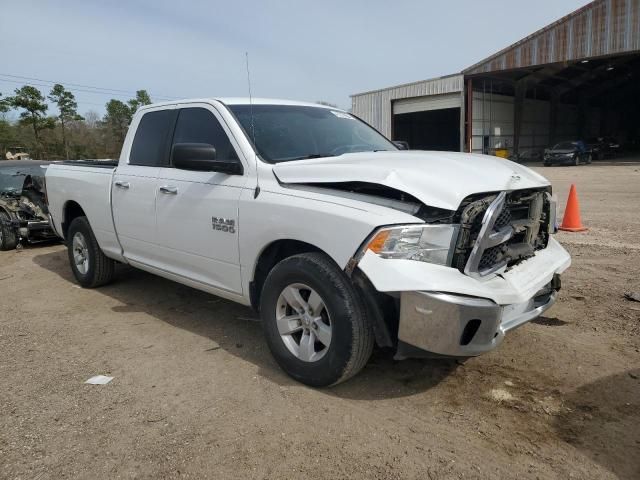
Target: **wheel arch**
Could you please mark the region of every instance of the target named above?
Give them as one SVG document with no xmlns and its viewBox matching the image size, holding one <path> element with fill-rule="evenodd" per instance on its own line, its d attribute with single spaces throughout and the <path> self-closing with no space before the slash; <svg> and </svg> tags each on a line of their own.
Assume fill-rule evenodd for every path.
<svg viewBox="0 0 640 480">
<path fill-rule="evenodd" d="M 79 203 L 73 200 L 68 200 L 65 204 L 63 208 L 63 218 L 61 224 L 61 233 L 64 239 L 67 239 L 67 235 L 69 226 L 74 219 L 82 216 L 86 216 L 84 210 Z"/>
<path fill-rule="evenodd" d="M 273 241 L 265 246 L 258 256 L 253 269 L 251 280 L 249 284 L 249 293 L 251 305 L 257 312 L 259 310 L 260 298 L 265 279 L 273 267 L 279 262 L 291 256 L 302 253 L 315 252 L 320 252 L 332 258 L 329 254 L 320 248 L 312 244 L 299 240 L 288 238 Z"/>
</svg>

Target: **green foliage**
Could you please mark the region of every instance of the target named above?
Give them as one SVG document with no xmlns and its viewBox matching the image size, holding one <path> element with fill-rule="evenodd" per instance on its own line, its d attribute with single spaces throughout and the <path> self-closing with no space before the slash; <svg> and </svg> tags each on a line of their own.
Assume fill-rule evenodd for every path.
<svg viewBox="0 0 640 480">
<path fill-rule="evenodd" d="M 63 146 L 68 160 L 69 158 L 69 150 L 65 128 L 65 123 L 75 120 L 77 121 L 83 119 L 77 112 L 77 103 L 73 94 L 69 91 L 65 90 L 64 86 L 60 84 L 55 84 L 48 96 L 49 100 L 57 104 L 59 110 L 59 114 L 58 118 L 61 125 Z"/>
<path fill-rule="evenodd" d="M 0 93 L 0 114 L 8 112 L 10 110 L 10 106 L 7 101 L 7 99 L 3 99 L 2 97 L 2 93 Z"/>
<path fill-rule="evenodd" d="M 103 121 L 110 129 L 113 135 L 121 142 L 123 142 L 126 135 L 127 129 L 132 117 L 132 112 L 129 106 L 120 100 L 112 99 L 106 104 L 106 113 Z"/>
<path fill-rule="evenodd" d="M 15 90 L 14 96 L 8 99 L 9 105 L 14 108 L 21 109 L 20 118 L 20 123 L 24 125 L 30 125 L 34 134 L 36 154 L 36 158 L 41 158 L 42 152 L 42 147 L 40 139 L 40 133 L 42 130 L 54 128 L 55 124 L 51 119 L 45 116 L 48 107 L 45 102 L 45 98 L 38 89 L 32 86 L 27 85 Z"/>
<path fill-rule="evenodd" d="M 138 90 L 136 93 L 136 98 L 128 101 L 128 104 L 131 110 L 132 115 L 142 106 L 151 104 L 152 102 L 150 96 L 146 90 Z"/>
<path fill-rule="evenodd" d="M 50 101 L 57 104 L 59 111 L 59 115 L 58 117 L 62 123 L 68 122 L 74 120 L 82 120 L 82 118 L 77 111 L 77 103 L 73 94 L 65 89 L 61 84 L 55 84 L 48 97 Z"/>
<path fill-rule="evenodd" d="M 15 90 L 15 95 L 8 99 L 10 105 L 14 108 L 20 108 L 24 110 L 20 115 L 21 119 L 25 119 L 31 122 L 33 117 L 41 118 L 45 115 L 48 108 L 44 97 L 38 89 L 28 85 L 27 85 Z"/>
<path fill-rule="evenodd" d="M 142 106 L 147 105 L 152 103 L 150 96 L 146 90 L 138 90 L 136 93 L 136 98 L 129 100 L 126 104 L 119 100 L 112 99 L 106 105 L 106 114 L 103 121 L 109 128 L 116 142 L 122 143 L 124 141 L 128 127 L 135 112 Z"/>
<path fill-rule="evenodd" d="M 27 85 L 15 90 L 15 94 L 10 97 L 4 97 L 0 93 L 0 159 L 11 148 L 18 146 L 23 147 L 35 158 L 59 159 L 64 158 L 117 158 L 133 115 L 139 107 L 152 103 L 147 90 L 138 90 L 134 99 L 125 102 L 113 99 L 106 103 L 106 113 L 102 119 L 94 112 L 86 112 L 86 120 L 76 112 L 78 107 L 73 93 L 65 89 L 63 85 L 55 84 L 46 98 L 58 108 L 58 112 L 56 117 L 47 117 L 48 108 L 45 97 L 37 88 Z M 13 109 L 19 110 L 20 114 L 18 122 L 10 121 L 4 114 Z"/>
</svg>

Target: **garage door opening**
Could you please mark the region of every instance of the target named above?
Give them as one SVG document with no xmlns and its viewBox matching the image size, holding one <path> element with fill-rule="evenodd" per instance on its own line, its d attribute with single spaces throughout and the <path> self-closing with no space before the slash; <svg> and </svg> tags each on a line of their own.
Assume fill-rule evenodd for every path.
<svg viewBox="0 0 640 480">
<path fill-rule="evenodd" d="M 432 110 L 393 115 L 393 139 L 408 142 L 411 149 L 418 150 L 460 151 L 460 108 L 445 108 L 447 109 Z"/>
<path fill-rule="evenodd" d="M 491 76 L 478 75 L 471 78 L 473 89 L 472 115 L 473 123 L 470 138 L 473 152 L 493 154 L 499 149 L 506 149 L 510 158 L 519 161 L 542 161 L 545 150 L 561 142 L 581 142 L 595 160 L 626 160 L 637 157 L 640 145 L 640 54 L 631 54 L 598 58 L 585 58 L 577 61 L 515 69 L 503 72 L 493 72 Z"/>
</svg>

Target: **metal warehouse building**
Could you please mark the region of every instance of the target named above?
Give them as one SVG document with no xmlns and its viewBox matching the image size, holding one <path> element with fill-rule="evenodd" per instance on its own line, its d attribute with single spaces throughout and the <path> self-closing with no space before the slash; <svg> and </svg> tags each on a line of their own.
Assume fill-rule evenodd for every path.
<svg viewBox="0 0 640 480">
<path fill-rule="evenodd" d="M 407 141 L 412 149 L 468 151 L 491 154 L 503 148 L 513 158 L 537 158 L 546 147 L 558 141 L 610 136 L 630 148 L 638 149 L 640 140 L 640 0 L 596 0 L 458 74 L 352 95 L 352 112 L 392 139 Z"/>
</svg>

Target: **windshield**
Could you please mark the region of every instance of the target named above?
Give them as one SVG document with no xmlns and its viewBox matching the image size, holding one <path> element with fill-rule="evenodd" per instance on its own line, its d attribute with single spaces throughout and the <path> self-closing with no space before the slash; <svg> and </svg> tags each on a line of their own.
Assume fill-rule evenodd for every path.
<svg viewBox="0 0 640 480">
<path fill-rule="evenodd" d="M 44 168 L 37 165 L 21 166 L 3 167 L 0 163 L 0 193 L 19 193 L 22 191 L 25 178 L 30 175 L 36 177 L 44 176 L 45 171 Z"/>
<path fill-rule="evenodd" d="M 347 153 L 387 150 L 398 150 L 393 144 L 370 126 L 347 113 L 320 107 L 304 106 L 278 105 L 232 105 L 228 106 L 240 123 L 248 137 L 253 141 L 255 131 L 255 148 L 262 159 L 271 163 L 276 163 L 311 158 L 335 156 Z"/>
<path fill-rule="evenodd" d="M 552 148 L 555 150 L 571 150 L 575 149 L 577 144 L 574 142 L 563 142 L 557 144 Z"/>
</svg>

